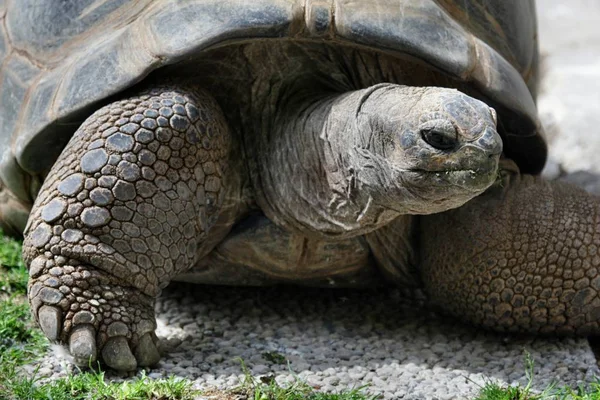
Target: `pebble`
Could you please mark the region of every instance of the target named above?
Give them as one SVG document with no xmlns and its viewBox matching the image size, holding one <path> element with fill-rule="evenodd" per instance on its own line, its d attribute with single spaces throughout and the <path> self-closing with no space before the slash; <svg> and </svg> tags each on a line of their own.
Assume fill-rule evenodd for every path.
<svg viewBox="0 0 600 400">
<path fill-rule="evenodd" d="M 555 343 L 541 339 L 524 343 L 506 343 L 493 334 L 475 331 L 457 322 L 437 319 L 426 313 L 416 313 L 405 310 L 384 293 L 350 293 L 348 302 L 335 304 L 327 293 L 285 288 L 270 297 L 262 289 L 222 288 L 206 287 L 201 294 L 190 285 L 188 294 L 179 289 L 165 290 L 165 299 L 156 305 L 161 322 L 158 333 L 169 341 L 194 328 L 223 332 L 222 337 L 206 336 L 194 342 L 189 338 L 182 341 L 177 351 L 166 355 L 174 362 L 170 364 L 161 363 L 161 370 L 168 372 L 186 370 L 186 375 L 199 384 L 232 387 L 231 381 L 242 372 L 238 358 L 243 360 L 254 376 L 274 374 L 279 385 L 290 384 L 298 378 L 321 390 L 337 391 L 368 385 L 370 393 L 382 393 L 385 398 L 398 398 L 398 392 L 415 399 L 473 397 L 478 393 L 483 377 L 492 378 L 507 383 L 524 378 L 523 349 L 527 350 L 535 359 L 544 361 L 543 374 L 536 375 L 535 388 L 541 389 L 557 376 L 557 369 L 561 374 L 561 383 L 574 383 L 599 372 L 587 342 L 582 339 L 566 339 Z M 293 374 L 289 372 L 287 363 L 265 363 L 264 353 L 280 354 L 289 364 Z M 332 334 L 323 322 L 324 313 L 339 328 Z M 376 331 L 359 329 L 364 323 L 380 326 Z M 260 302 L 242 302 L 244 298 L 261 296 Z M 564 354 L 572 355 L 566 374 Z M 469 366 L 472 358 L 476 367 Z M 348 360 L 348 351 L 354 355 Z M 185 310 L 177 314 L 178 307 Z"/>
<path fill-rule="evenodd" d="M 327 385 L 333 386 L 337 386 L 340 382 L 340 378 L 337 376 L 330 376 L 326 378 L 324 378 L 323 382 Z"/>
<path fill-rule="evenodd" d="M 263 364 L 259 364 L 252 367 L 252 371 L 253 375 L 263 375 L 268 373 L 269 371 L 270 373 L 270 368 L 267 366 Z"/>
<path fill-rule="evenodd" d="M 206 357 L 206 362 L 213 364 L 214 363 L 221 363 L 223 360 L 224 359 L 222 355 L 220 354 L 212 354 Z"/>
</svg>

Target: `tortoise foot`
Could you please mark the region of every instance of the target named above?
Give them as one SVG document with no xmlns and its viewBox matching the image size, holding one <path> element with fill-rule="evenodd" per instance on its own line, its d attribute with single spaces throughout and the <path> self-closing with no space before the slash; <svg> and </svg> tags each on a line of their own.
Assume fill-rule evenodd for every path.
<svg viewBox="0 0 600 400">
<path fill-rule="evenodd" d="M 123 371 L 135 370 L 139 366 L 143 367 L 155 365 L 161 359 L 157 346 L 157 338 L 154 332 L 156 326 L 153 309 L 154 299 L 133 288 L 121 286 L 114 277 L 103 272 L 83 266 L 64 265 L 34 270 L 38 265 L 49 265 L 48 261 L 39 256 L 33 263 L 32 273 L 29 289 L 29 296 L 33 311 L 42 330 L 50 340 L 66 345 L 76 364 L 82 366 L 87 366 L 97 360 L 116 370 Z"/>
</svg>

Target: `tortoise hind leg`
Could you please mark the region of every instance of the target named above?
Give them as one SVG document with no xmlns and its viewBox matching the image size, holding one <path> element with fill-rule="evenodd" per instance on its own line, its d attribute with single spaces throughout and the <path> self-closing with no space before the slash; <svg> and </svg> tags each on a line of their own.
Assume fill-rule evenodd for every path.
<svg viewBox="0 0 600 400">
<path fill-rule="evenodd" d="M 600 334 L 600 198 L 590 195 L 582 190 L 560 182 L 549 182 L 527 175 L 510 174 L 505 171 L 504 183 L 493 187 L 484 194 L 457 209 L 421 218 L 420 236 L 422 277 L 428 294 L 434 303 L 447 312 L 493 330 L 541 333 L 589 335 Z"/>
<path fill-rule="evenodd" d="M 225 202 L 236 198 L 235 193 L 225 190 L 230 184 L 228 175 L 231 141 L 230 133 L 221 110 L 213 98 L 203 90 L 171 86 L 155 89 L 104 107 L 87 119 L 70 141 L 51 171 L 34 206 L 24 245 L 24 257 L 30 269 L 29 298 L 36 319 L 49 339 L 68 344 L 71 353 L 79 363 L 87 364 L 90 359 L 100 358 L 109 366 L 118 370 L 130 370 L 156 363 L 159 358 L 156 346 L 154 299 L 173 276 L 193 266 L 197 259 L 209 251 L 226 234 L 232 222 L 231 213 L 234 207 Z"/>
<path fill-rule="evenodd" d="M 25 228 L 30 211 L 30 207 L 17 199 L 5 186 L 1 180 L 0 183 L 0 228 L 3 233 L 13 236 L 21 236 Z"/>
</svg>

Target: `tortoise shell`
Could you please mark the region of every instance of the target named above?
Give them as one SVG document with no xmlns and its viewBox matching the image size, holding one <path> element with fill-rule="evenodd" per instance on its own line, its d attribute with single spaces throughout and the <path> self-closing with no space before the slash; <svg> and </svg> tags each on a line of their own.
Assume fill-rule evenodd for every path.
<svg viewBox="0 0 600 400">
<path fill-rule="evenodd" d="M 213 56 L 215 50 L 234 44 L 273 39 L 352 47 L 378 52 L 392 58 L 399 66 L 408 57 L 441 74 L 448 76 L 497 109 L 506 155 L 516 161 L 523 172 L 538 173 L 544 165 L 547 151 L 535 105 L 538 71 L 538 54 L 534 0 L 373 0 L 360 2 L 351 0 L 217 0 L 157 1 L 95 0 L 63 1 L 20 0 L 0 4 L 0 93 L 2 106 L 0 110 L 0 180 L 23 201 L 32 202 L 38 186 L 76 129 L 78 123 L 109 98 L 138 83 L 154 71 L 189 60 Z"/>
</svg>

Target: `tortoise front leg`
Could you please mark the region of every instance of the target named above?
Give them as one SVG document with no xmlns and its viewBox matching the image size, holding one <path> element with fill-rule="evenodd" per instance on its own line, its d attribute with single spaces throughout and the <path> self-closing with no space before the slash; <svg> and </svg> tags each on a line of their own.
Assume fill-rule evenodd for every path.
<svg viewBox="0 0 600 400">
<path fill-rule="evenodd" d="M 151 90 L 130 98 L 107 105 L 88 118 L 75 134 L 51 171 L 34 205 L 24 244 L 24 257 L 30 269 L 29 299 L 38 323 L 50 340 L 68 344 L 71 353 L 80 364 L 99 358 L 116 370 L 129 370 L 153 364 L 159 360 L 153 307 L 155 298 L 172 277 L 188 269 L 226 234 L 232 222 L 220 223 L 218 219 L 232 210 L 225 210 L 225 199 L 235 197 L 225 190 L 231 143 L 230 133 L 220 108 L 212 97 L 202 90 L 170 86 Z"/>
<path fill-rule="evenodd" d="M 545 181 L 537 177 L 505 172 L 504 184 L 496 186 L 458 209 L 421 218 L 420 236 L 422 277 L 430 298 L 445 311 L 485 327 L 500 331 L 588 335 L 600 333 L 600 199 L 566 183 Z"/>
</svg>

